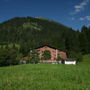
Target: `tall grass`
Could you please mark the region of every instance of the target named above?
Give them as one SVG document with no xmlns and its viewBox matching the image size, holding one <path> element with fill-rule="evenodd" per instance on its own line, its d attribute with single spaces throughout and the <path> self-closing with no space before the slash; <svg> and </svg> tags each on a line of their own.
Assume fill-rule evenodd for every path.
<svg viewBox="0 0 90 90">
<path fill-rule="evenodd" d="M 81 64 L 75 65 L 63 65 L 57 64 L 59 65 L 45 64 L 25 64 L 27 65 L 22 65 L 6 67 L 0 67 L 0 90 L 90 90 L 90 66 L 88 65 Z"/>
</svg>

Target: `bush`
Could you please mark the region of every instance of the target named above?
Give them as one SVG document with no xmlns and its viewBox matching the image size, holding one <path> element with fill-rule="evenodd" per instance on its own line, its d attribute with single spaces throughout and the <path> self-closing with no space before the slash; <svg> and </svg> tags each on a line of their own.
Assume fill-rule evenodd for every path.
<svg viewBox="0 0 90 90">
<path fill-rule="evenodd" d="M 48 60 L 51 59 L 51 52 L 49 50 L 45 50 L 43 53 L 42 59 L 44 60 Z"/>
<path fill-rule="evenodd" d="M 35 64 L 39 62 L 40 59 L 39 56 L 38 52 L 36 50 L 30 51 L 29 55 L 30 57 L 29 63 L 30 62 L 31 63 L 35 63 Z"/>
<path fill-rule="evenodd" d="M 75 59 L 80 62 L 81 60 L 82 62 L 82 54 L 80 53 L 73 52 L 69 52 L 68 54 L 68 58 Z"/>
<path fill-rule="evenodd" d="M 57 61 L 61 61 L 63 59 L 58 55 L 56 59 Z"/>
<path fill-rule="evenodd" d="M 16 50 L 10 49 L 12 50 L 0 50 L 0 66 L 6 66 L 13 65 L 17 65 L 19 62 L 19 60 L 16 60 L 17 54 Z"/>
</svg>

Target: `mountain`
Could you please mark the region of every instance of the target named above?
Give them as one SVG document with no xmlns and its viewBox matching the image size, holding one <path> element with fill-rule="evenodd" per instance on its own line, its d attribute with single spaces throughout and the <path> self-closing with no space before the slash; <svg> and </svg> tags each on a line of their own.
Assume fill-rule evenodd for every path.
<svg viewBox="0 0 90 90">
<path fill-rule="evenodd" d="M 77 52 L 79 49 L 79 45 L 78 38 L 79 32 L 75 32 L 77 31 L 70 29 L 72 28 L 67 27 L 64 25 L 54 21 L 48 19 L 42 18 L 36 17 L 38 18 L 30 17 L 15 17 L 17 18 L 13 18 L 0 24 L 0 44 L 4 44 L 15 43 L 20 45 L 20 47 L 22 47 L 28 50 L 31 49 L 42 46 L 43 45 L 48 45 L 56 48 L 61 50 L 68 51 L 73 51 Z"/>
</svg>

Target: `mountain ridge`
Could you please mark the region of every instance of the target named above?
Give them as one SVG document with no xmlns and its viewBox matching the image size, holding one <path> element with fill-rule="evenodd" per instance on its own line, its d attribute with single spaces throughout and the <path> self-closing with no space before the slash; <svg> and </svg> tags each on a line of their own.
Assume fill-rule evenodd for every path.
<svg viewBox="0 0 90 90">
<path fill-rule="evenodd" d="M 71 28 L 68 27 L 62 24 L 55 21 L 50 20 L 46 19 L 40 19 L 32 17 L 15 17 L 0 24 L 0 34 L 1 38 L 0 39 L 0 43 L 3 43 L 3 41 L 7 43 L 16 43 L 20 45 L 20 46 L 24 48 L 26 45 L 28 50 L 29 49 L 31 48 L 31 49 L 44 45 L 49 45 L 58 49 L 64 50 L 68 51 L 67 48 L 72 51 L 72 50 L 77 51 L 78 43 L 77 40 L 78 42 L 78 32 L 77 32 Z M 73 47 L 73 48 L 71 47 L 72 45 Z M 77 45 L 74 44 L 76 44 L 77 42 Z"/>
</svg>

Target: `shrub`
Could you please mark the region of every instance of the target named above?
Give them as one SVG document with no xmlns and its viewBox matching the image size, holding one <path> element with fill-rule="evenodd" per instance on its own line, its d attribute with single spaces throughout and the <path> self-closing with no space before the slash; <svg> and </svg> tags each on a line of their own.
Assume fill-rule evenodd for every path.
<svg viewBox="0 0 90 90">
<path fill-rule="evenodd" d="M 63 59 L 58 55 L 56 59 L 57 61 L 61 61 Z"/>
<path fill-rule="evenodd" d="M 43 53 L 42 59 L 45 60 L 51 59 L 51 52 L 49 50 L 45 50 Z"/>
<path fill-rule="evenodd" d="M 39 56 L 38 52 L 36 50 L 30 51 L 29 55 L 30 57 L 30 58 L 29 62 L 32 63 L 38 63 L 40 59 Z"/>
<path fill-rule="evenodd" d="M 69 52 L 68 54 L 68 58 L 75 59 L 80 62 L 81 60 L 82 62 L 82 54 L 80 53 L 73 52 Z"/>
<path fill-rule="evenodd" d="M 19 62 L 20 61 L 16 59 L 17 55 L 17 54 L 16 50 L 11 49 L 9 50 L 5 49 L 7 50 L 1 50 L 0 53 L 0 66 L 4 66 L 13 65 L 17 65 Z"/>
</svg>

